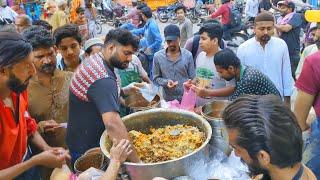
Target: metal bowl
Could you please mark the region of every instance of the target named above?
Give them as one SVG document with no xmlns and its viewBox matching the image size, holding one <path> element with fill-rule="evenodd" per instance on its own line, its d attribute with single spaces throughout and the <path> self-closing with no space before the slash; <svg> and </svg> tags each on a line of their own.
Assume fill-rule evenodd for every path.
<svg viewBox="0 0 320 180">
<path fill-rule="evenodd" d="M 216 100 L 211 102 L 204 105 L 201 109 L 201 115 L 208 121 L 212 128 L 212 137 L 209 143 L 211 145 L 216 147 L 221 150 L 228 156 L 229 156 L 232 150 L 229 145 L 228 138 L 227 130 L 224 122 L 222 118 L 221 117 L 224 110 L 226 106 L 230 105 L 230 101 L 222 100 Z"/>
<path fill-rule="evenodd" d="M 125 162 L 124 165 L 131 179 L 144 180 L 149 180 L 155 177 L 162 177 L 170 179 L 179 176 L 189 175 L 189 174 L 194 168 L 194 162 L 205 158 L 207 155 L 205 152 L 205 148 L 210 140 L 212 132 L 210 124 L 206 120 L 200 116 L 194 113 L 188 111 L 182 110 L 178 110 L 158 108 L 146 111 L 142 111 L 134 113 L 124 117 L 123 121 L 126 126 L 128 131 L 133 130 L 137 130 L 148 134 L 150 127 L 158 128 L 163 127 L 167 125 L 171 125 L 184 124 L 197 127 L 201 131 L 205 133 L 206 137 L 205 141 L 198 149 L 191 153 L 185 156 L 172 160 L 162 162 L 154 163 L 141 164 L 137 163 Z M 109 152 L 111 145 L 111 141 L 107 137 L 107 132 L 105 131 L 100 139 L 100 146 L 104 154 L 109 158 L 110 156 Z"/>
</svg>

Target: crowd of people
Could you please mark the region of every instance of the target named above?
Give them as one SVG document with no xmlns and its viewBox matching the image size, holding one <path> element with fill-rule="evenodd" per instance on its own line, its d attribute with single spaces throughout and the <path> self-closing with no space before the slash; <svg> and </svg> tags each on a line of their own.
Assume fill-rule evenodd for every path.
<svg viewBox="0 0 320 180">
<path fill-rule="evenodd" d="M 134 0 L 132 9 L 122 19 L 131 19 L 131 21 L 105 33 L 105 37 L 98 37 L 95 25 L 97 11 L 92 0 L 82 1 L 75 0 L 70 3 L 63 1 L 47 1 L 47 7 L 49 14 L 44 20 L 32 21 L 29 16 L 16 14 L 3 0 L 0 9 L 0 179 L 49 179 L 53 169 L 68 164 L 71 170 L 76 160 L 89 150 L 99 146 L 100 138 L 105 129 L 113 143 L 109 166 L 101 179 L 115 179 L 121 164 L 126 160 L 137 163 L 141 163 L 121 117 L 129 114 L 125 102 L 125 97 L 138 93 L 141 87 L 150 84 L 160 87 L 161 98 L 166 101 L 182 100 L 184 91 L 192 89 L 196 95 L 195 113 L 204 105 L 215 100 L 228 100 L 232 102 L 225 110 L 222 116 L 228 130 L 229 142 L 236 154 L 248 165 L 250 173 L 255 179 L 320 179 L 320 126 L 318 121 L 320 117 L 320 21 L 313 26 L 311 40 L 306 47 L 301 48 L 300 35 L 303 20 L 300 14 L 295 12 L 295 4 L 290 1 L 279 1 L 276 7 L 272 3 L 252 0 L 248 0 L 245 10 L 246 17 L 254 24 L 254 36 L 239 46 L 236 53 L 228 48 L 227 43 L 230 39 L 231 19 L 233 2 L 225 0 L 221 6 L 202 23 L 198 32 L 193 32 L 193 25 L 186 15 L 186 6 L 178 5 L 176 9 L 178 24 L 168 24 L 161 33 L 157 22 L 153 17 L 151 8 L 144 4 L 139 4 Z M 281 17 L 277 19 L 268 10 L 275 7 L 281 13 Z M 222 15 L 221 22 L 214 19 Z M 293 99 L 294 90 L 297 89 L 297 95 Z"/>
</svg>

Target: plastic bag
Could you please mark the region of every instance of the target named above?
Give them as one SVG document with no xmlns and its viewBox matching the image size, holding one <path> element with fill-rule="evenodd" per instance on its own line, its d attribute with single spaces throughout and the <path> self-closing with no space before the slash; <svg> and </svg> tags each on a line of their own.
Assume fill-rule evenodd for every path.
<svg viewBox="0 0 320 180">
<path fill-rule="evenodd" d="M 196 93 L 190 88 L 188 91 L 185 87 L 184 90 L 184 92 L 181 102 L 180 108 L 186 110 L 193 111 L 196 104 Z"/>
<path fill-rule="evenodd" d="M 159 90 L 159 87 L 152 84 L 146 84 L 138 90 L 140 90 L 140 92 L 145 99 L 149 102 L 150 102 L 154 99 L 157 94 Z"/>
</svg>

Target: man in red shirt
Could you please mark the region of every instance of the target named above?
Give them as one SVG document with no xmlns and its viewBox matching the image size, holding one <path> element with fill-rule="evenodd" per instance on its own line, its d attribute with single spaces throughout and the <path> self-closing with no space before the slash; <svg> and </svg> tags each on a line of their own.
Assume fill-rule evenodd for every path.
<svg viewBox="0 0 320 180">
<path fill-rule="evenodd" d="M 61 167 L 64 162 L 65 164 L 65 159 L 69 157 L 68 152 L 61 148 L 52 148 L 45 142 L 37 131 L 37 125 L 34 119 L 30 117 L 27 107 L 28 107 L 28 100 L 26 88 L 30 79 L 35 73 L 35 68 L 32 62 L 33 57 L 32 50 L 32 46 L 17 33 L 7 32 L 0 32 L 0 157 L 0 179 L 12 179 L 35 180 L 40 178 L 32 167 L 39 165 L 51 167 Z M 30 158 L 31 154 L 27 143 L 29 142 L 33 144 L 44 152 Z"/>
<path fill-rule="evenodd" d="M 221 22 L 223 26 L 223 39 L 226 40 L 230 40 L 231 38 L 230 32 L 229 32 L 232 27 L 230 23 L 230 13 L 232 5 L 230 1 L 231 0 L 222 0 L 222 4 L 215 12 L 210 15 L 211 18 L 214 19 L 220 16 L 221 16 Z"/>
</svg>

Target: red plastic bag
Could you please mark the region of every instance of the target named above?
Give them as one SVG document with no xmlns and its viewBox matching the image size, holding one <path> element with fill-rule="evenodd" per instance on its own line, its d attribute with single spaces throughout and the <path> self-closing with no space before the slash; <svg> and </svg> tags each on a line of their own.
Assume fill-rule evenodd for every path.
<svg viewBox="0 0 320 180">
<path fill-rule="evenodd" d="M 190 88 L 188 91 L 185 87 L 184 90 L 184 92 L 181 102 L 180 108 L 186 110 L 193 111 L 196 104 L 196 93 Z"/>
</svg>

